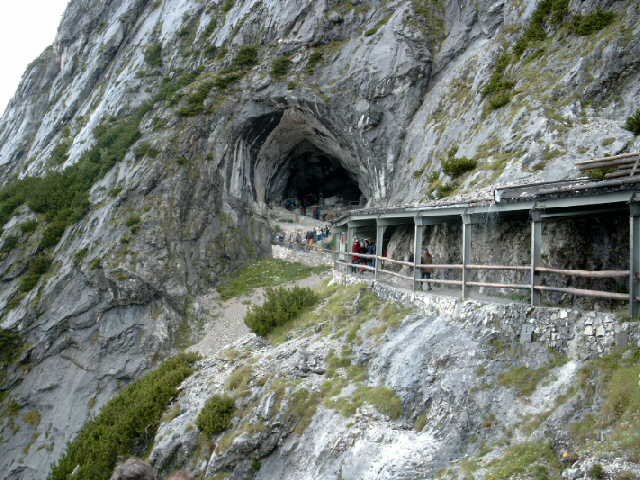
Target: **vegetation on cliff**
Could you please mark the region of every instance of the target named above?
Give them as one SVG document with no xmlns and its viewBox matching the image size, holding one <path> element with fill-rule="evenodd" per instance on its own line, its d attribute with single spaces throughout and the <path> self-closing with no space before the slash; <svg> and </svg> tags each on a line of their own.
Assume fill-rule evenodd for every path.
<svg viewBox="0 0 640 480">
<path fill-rule="evenodd" d="M 120 456 L 143 455 L 150 445 L 165 410 L 172 399 L 176 396 L 178 387 L 193 371 L 193 365 L 198 358 L 196 354 L 183 354 L 166 361 L 158 369 L 127 387 L 108 403 L 96 418 L 88 422 L 72 443 L 68 447 L 66 453 L 50 474 L 50 480 L 64 480 L 75 477 L 96 480 L 108 480 Z"/>
</svg>

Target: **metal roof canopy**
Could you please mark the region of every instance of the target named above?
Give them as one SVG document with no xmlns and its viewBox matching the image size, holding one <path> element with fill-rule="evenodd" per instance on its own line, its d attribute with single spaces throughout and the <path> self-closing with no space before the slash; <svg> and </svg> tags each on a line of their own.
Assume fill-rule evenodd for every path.
<svg viewBox="0 0 640 480">
<path fill-rule="evenodd" d="M 375 221 L 388 225 L 396 225 L 407 224 L 415 222 L 421 225 L 426 225 L 456 220 L 463 215 L 523 214 L 533 210 L 549 212 L 549 216 L 564 216 L 593 215 L 607 211 L 620 209 L 631 203 L 640 200 L 635 189 L 631 191 L 603 192 L 586 195 L 551 198 L 528 199 L 522 201 L 512 200 L 505 202 L 486 202 L 482 204 L 463 203 L 444 206 L 433 206 L 378 209 L 361 214 L 353 212 L 349 215 L 338 220 L 335 225 L 338 227 L 350 224 L 354 226 L 363 226 Z M 598 207 L 587 211 L 586 207 Z M 559 215 L 564 211 L 565 215 Z"/>
</svg>

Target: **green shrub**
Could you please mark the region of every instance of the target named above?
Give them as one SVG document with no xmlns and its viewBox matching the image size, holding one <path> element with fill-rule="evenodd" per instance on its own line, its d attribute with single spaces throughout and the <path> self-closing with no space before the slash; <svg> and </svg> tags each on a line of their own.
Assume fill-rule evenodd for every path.
<svg viewBox="0 0 640 480">
<path fill-rule="evenodd" d="M 149 143 L 145 142 L 136 147 L 134 152 L 136 159 L 140 159 L 146 157 L 152 158 L 156 158 L 160 153 L 160 151 L 154 147 Z"/>
<path fill-rule="evenodd" d="M 323 52 L 319 50 L 315 50 L 309 57 L 306 66 L 306 70 L 308 74 L 312 74 L 316 72 L 315 71 L 318 65 L 323 59 Z"/>
<path fill-rule="evenodd" d="M 217 22 L 215 18 L 212 18 L 208 24 L 204 32 L 204 37 L 207 38 L 211 36 L 213 34 L 217 27 Z"/>
<path fill-rule="evenodd" d="M 199 414 L 196 423 L 198 427 L 201 431 L 209 436 L 220 433 L 228 429 L 231 425 L 231 421 L 233 417 L 235 409 L 235 404 L 234 399 L 228 396 L 216 395 L 209 399 Z"/>
<path fill-rule="evenodd" d="M 3 253 L 8 253 L 14 250 L 17 246 L 19 242 L 19 237 L 15 235 L 9 235 L 5 240 L 0 250 Z"/>
<path fill-rule="evenodd" d="M 102 268 L 102 263 L 100 259 L 101 258 L 95 258 L 90 264 L 90 269 L 93 270 L 97 270 Z"/>
<path fill-rule="evenodd" d="M 274 60 L 272 64 L 271 73 L 273 77 L 277 78 L 281 78 L 287 75 L 289 71 L 292 64 L 291 60 L 289 56 L 283 56 Z"/>
<path fill-rule="evenodd" d="M 54 468 L 49 478 L 51 480 L 66 480 L 73 478 L 99 480 L 108 480 L 119 458 L 130 456 L 137 452 L 143 452 L 150 446 L 164 411 L 171 400 L 177 395 L 179 386 L 193 371 L 193 365 L 198 358 L 195 354 L 182 354 L 165 362 L 157 369 L 124 389 L 104 407 L 97 417 L 87 423 L 74 440 L 70 443 L 64 456 Z"/>
<path fill-rule="evenodd" d="M 591 467 L 590 472 L 590 477 L 595 480 L 601 480 L 605 478 L 605 472 L 603 466 L 600 464 L 595 464 Z"/>
<path fill-rule="evenodd" d="M 0 383 L 4 380 L 6 370 L 17 358 L 24 345 L 24 341 L 21 335 L 16 332 L 0 328 Z"/>
<path fill-rule="evenodd" d="M 252 307 L 246 317 L 245 322 L 250 329 L 258 335 L 264 336 L 271 332 L 274 328 L 287 324 L 296 318 L 300 313 L 316 304 L 318 300 L 317 295 L 310 289 L 296 287 L 292 289 L 280 288 L 267 290 L 265 303 L 261 306 Z"/>
<path fill-rule="evenodd" d="M 62 165 L 68 160 L 69 150 L 73 141 L 67 137 L 59 142 L 53 150 L 50 158 L 49 159 L 49 163 L 54 166 Z"/>
<path fill-rule="evenodd" d="M 571 31 L 577 35 L 582 36 L 587 36 L 597 32 L 605 28 L 614 22 L 616 16 L 614 12 L 606 11 L 599 9 L 592 13 L 584 16 L 577 16 L 573 18 L 570 27 Z"/>
<path fill-rule="evenodd" d="M 496 110 L 501 108 L 508 104 L 512 98 L 512 94 L 506 91 L 504 92 L 500 92 L 493 95 L 489 98 L 489 106 L 490 110 Z"/>
<path fill-rule="evenodd" d="M 166 77 L 162 80 L 158 94 L 156 96 L 156 101 L 165 101 L 171 105 L 173 105 L 179 100 L 180 96 L 178 92 L 191 83 L 197 78 L 198 74 L 197 72 L 185 72 L 174 78 Z"/>
<path fill-rule="evenodd" d="M 234 60 L 234 64 L 238 67 L 243 68 L 248 68 L 252 67 L 256 65 L 258 61 L 258 47 L 250 45 L 248 46 L 244 46 L 239 49 Z"/>
<path fill-rule="evenodd" d="M 226 90 L 229 86 L 242 78 L 242 74 L 239 72 L 226 72 L 216 76 L 213 83 L 215 87 L 220 90 Z"/>
<path fill-rule="evenodd" d="M 467 172 L 474 170 L 477 166 L 477 162 L 475 159 L 471 159 L 464 157 L 459 158 L 449 158 L 443 162 L 443 169 L 445 173 L 455 178 Z"/>
<path fill-rule="evenodd" d="M 514 53 L 519 56 L 526 50 L 531 43 L 545 40 L 547 36 L 546 29 L 547 24 L 557 25 L 561 24 L 568 13 L 568 8 L 569 0 L 541 0 L 536 8 L 526 29 L 514 47 Z"/>
<path fill-rule="evenodd" d="M 26 274 L 22 277 L 18 287 L 18 290 L 22 293 L 27 293 L 34 289 L 42 276 L 47 273 L 52 263 L 51 258 L 45 254 L 40 254 L 33 259 L 28 269 Z"/>
<path fill-rule="evenodd" d="M 45 229 L 40 243 L 39 248 L 43 250 L 56 246 L 64 234 L 68 222 L 64 220 L 56 220 L 48 225 Z"/>
<path fill-rule="evenodd" d="M 634 114 L 627 118 L 625 125 L 625 128 L 630 131 L 636 135 L 640 135 L 640 109 L 637 109 Z"/>
<path fill-rule="evenodd" d="M 223 4 L 222 5 L 222 9 L 223 13 L 226 13 L 232 9 L 235 3 L 235 0 L 225 0 Z"/>
<path fill-rule="evenodd" d="M 161 67 L 163 62 L 162 59 L 162 45 L 159 43 L 155 43 L 146 47 L 144 55 L 145 62 L 149 65 L 153 67 Z"/>
<path fill-rule="evenodd" d="M 334 408 L 346 417 L 352 416 L 357 410 L 360 407 L 365 403 L 373 406 L 381 413 L 392 419 L 398 419 L 402 414 L 402 400 L 392 388 L 384 387 L 359 386 L 356 390 L 350 397 L 342 397 L 334 401 L 329 401 L 327 406 Z"/>
<path fill-rule="evenodd" d="M 195 90 L 187 97 L 186 105 L 181 108 L 178 113 L 182 116 L 188 117 L 189 116 L 195 116 L 203 113 L 204 109 L 203 103 L 209 95 L 211 90 L 217 83 L 213 80 L 208 80 L 199 84 Z"/>
<path fill-rule="evenodd" d="M 413 173 L 413 177 L 414 179 L 418 179 L 422 177 L 424 173 L 424 168 L 416 170 Z"/>
<path fill-rule="evenodd" d="M 33 219 L 20 224 L 19 228 L 23 234 L 30 234 L 36 231 L 38 224 L 37 220 Z"/>
</svg>

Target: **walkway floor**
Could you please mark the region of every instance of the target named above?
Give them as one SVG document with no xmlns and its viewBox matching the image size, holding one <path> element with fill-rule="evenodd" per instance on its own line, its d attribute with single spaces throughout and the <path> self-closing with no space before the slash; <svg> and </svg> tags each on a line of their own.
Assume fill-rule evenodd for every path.
<svg viewBox="0 0 640 480">
<path fill-rule="evenodd" d="M 250 329 L 244 324 L 244 319 L 250 307 L 254 305 L 261 305 L 265 299 L 265 288 L 258 288 L 243 296 L 230 299 L 222 303 L 218 314 L 213 322 L 207 327 L 208 333 L 202 340 L 187 350 L 197 352 L 206 357 L 215 354 L 231 343 L 250 333 Z M 327 272 L 283 285 L 284 286 L 296 286 L 312 288 L 317 287 L 323 282 L 331 278 L 331 272 Z"/>
</svg>

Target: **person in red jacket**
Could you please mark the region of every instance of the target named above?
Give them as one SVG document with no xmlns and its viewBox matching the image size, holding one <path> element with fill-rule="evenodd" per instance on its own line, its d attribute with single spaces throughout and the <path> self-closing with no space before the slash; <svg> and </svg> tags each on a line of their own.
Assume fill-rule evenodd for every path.
<svg viewBox="0 0 640 480">
<path fill-rule="evenodd" d="M 355 238 L 352 247 L 352 253 L 361 253 L 361 249 L 360 244 L 357 238 Z M 360 257 L 356 255 L 354 255 L 353 254 L 351 264 L 356 264 L 360 263 Z M 352 272 L 355 273 L 356 271 L 356 267 L 352 267 Z"/>
</svg>

